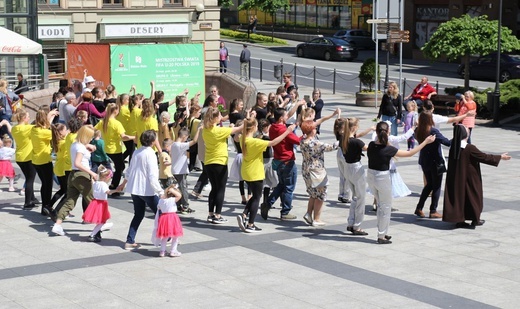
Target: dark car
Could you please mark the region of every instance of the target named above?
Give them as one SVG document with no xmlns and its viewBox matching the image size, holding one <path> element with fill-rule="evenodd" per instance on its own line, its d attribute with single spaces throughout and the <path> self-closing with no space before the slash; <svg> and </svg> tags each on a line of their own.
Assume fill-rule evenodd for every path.
<svg viewBox="0 0 520 309">
<path fill-rule="evenodd" d="M 356 48 L 352 46 L 347 42 L 343 40 L 337 38 L 329 37 L 319 37 L 313 39 L 309 42 L 298 44 L 296 48 L 296 52 L 298 57 L 321 58 L 328 60 L 340 60 L 345 59 L 349 61 L 353 60 L 358 57 L 358 52 Z"/>
<path fill-rule="evenodd" d="M 340 30 L 336 32 L 333 36 L 334 37 L 342 39 L 346 41 L 351 45 L 359 49 L 375 49 L 376 45 L 372 38 L 372 34 L 366 30 L 356 29 L 349 29 L 347 30 Z"/>
<path fill-rule="evenodd" d="M 480 57 L 475 61 L 470 62 L 469 69 L 469 73 L 470 79 L 492 80 L 496 80 L 496 53 Z M 503 83 L 511 79 L 516 79 L 520 78 L 520 55 L 516 54 L 501 54 L 499 81 Z M 463 64 L 458 67 L 458 74 L 462 77 L 464 77 L 464 66 Z"/>
</svg>

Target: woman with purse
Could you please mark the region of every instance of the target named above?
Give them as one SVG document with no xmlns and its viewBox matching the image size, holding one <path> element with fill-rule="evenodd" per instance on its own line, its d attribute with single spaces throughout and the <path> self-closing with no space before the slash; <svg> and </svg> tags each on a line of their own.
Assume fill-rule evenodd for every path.
<svg viewBox="0 0 520 309">
<path fill-rule="evenodd" d="M 421 218 L 425 217 L 423 210 L 424 205 L 430 193 L 432 193 L 431 198 L 430 211 L 429 218 L 442 218 L 442 214 L 437 212 L 437 208 L 440 195 L 443 173 L 446 172 L 445 160 L 442 154 L 441 145 L 451 146 L 451 141 L 442 135 L 439 130 L 435 128 L 431 112 L 426 112 L 420 113 L 418 125 L 416 129 L 415 136 L 419 143 L 422 143 L 428 136 L 432 135 L 436 136 L 435 142 L 427 145 L 420 151 L 419 160 L 419 164 L 423 172 L 426 181 L 414 214 Z"/>
<path fill-rule="evenodd" d="M 383 121 L 391 121 L 391 135 L 397 135 L 398 125 L 401 121 L 402 113 L 402 98 L 399 92 L 399 88 L 395 82 L 390 82 L 388 86 L 387 92 L 383 95 L 380 106 L 377 118 Z"/>
<path fill-rule="evenodd" d="M 321 212 L 323 203 L 326 199 L 328 182 L 327 173 L 324 164 L 324 153 L 332 151 L 338 148 L 338 142 L 332 145 L 319 141 L 316 136 L 316 123 L 312 120 L 305 120 L 301 125 L 301 131 L 305 134 L 305 138 L 300 143 L 300 148 L 303 156 L 302 167 L 302 175 L 304 179 L 309 197 L 306 214 L 303 217 L 306 223 L 313 226 L 324 226 L 325 224 L 321 219 Z"/>
</svg>

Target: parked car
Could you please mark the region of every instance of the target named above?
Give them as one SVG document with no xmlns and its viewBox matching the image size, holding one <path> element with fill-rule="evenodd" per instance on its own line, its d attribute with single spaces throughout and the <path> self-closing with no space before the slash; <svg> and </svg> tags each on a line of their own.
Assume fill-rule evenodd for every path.
<svg viewBox="0 0 520 309">
<path fill-rule="evenodd" d="M 296 50 L 298 57 L 321 58 L 327 60 L 340 60 L 344 59 L 351 61 L 358 57 L 358 52 L 356 48 L 352 46 L 347 42 L 341 39 L 330 37 L 317 37 L 308 42 L 299 44 L 297 45 Z"/>
<path fill-rule="evenodd" d="M 347 30 L 340 30 L 336 32 L 333 36 L 334 37 L 342 39 L 346 41 L 351 45 L 359 49 L 375 49 L 376 45 L 372 38 L 372 34 L 366 30 L 356 29 L 349 29 Z"/>
<path fill-rule="evenodd" d="M 495 80 L 496 78 L 496 53 L 480 57 L 475 61 L 470 61 L 469 70 L 470 79 Z M 520 55 L 516 54 L 501 54 L 499 81 L 503 83 L 511 79 L 516 79 L 520 78 Z M 464 77 L 464 63 L 458 66 L 458 74 L 462 77 Z"/>
</svg>

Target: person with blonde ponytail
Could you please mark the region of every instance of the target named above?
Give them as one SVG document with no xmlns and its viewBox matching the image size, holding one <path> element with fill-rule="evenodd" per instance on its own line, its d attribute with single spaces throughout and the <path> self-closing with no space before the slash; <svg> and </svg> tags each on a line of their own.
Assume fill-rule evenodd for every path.
<svg viewBox="0 0 520 309">
<path fill-rule="evenodd" d="M 32 163 L 41 181 L 41 186 L 40 191 L 42 202 L 41 214 L 46 216 L 50 215 L 51 207 L 50 203 L 52 198 L 53 176 L 53 167 L 51 155 L 52 150 L 51 147 L 52 134 L 51 129 L 51 124 L 54 118 L 58 113 L 56 109 L 48 112 L 45 111 L 48 106 L 41 106 L 39 110 L 37 111 L 35 119 L 35 125 L 31 130 L 30 137 L 33 149 L 32 154 Z"/>
<path fill-rule="evenodd" d="M 134 140 L 135 136 L 126 135 L 124 126 L 116 118 L 119 113 L 119 107 L 114 103 L 109 103 L 105 110 L 105 116 L 95 127 L 95 129 L 100 130 L 105 144 L 104 150 L 108 156 L 114 163 L 114 168 L 115 170 L 110 187 L 110 189 L 114 189 L 119 186 L 124 168 L 125 168 L 123 155 L 121 141 L 125 141 Z"/>
<path fill-rule="evenodd" d="M 52 197 L 49 205 L 50 209 L 53 209 L 53 205 L 59 200 L 63 200 L 67 191 L 67 177 L 68 175 L 65 170 L 65 162 L 68 158 L 64 157 L 67 152 L 64 148 L 65 141 L 67 136 L 69 132 L 66 125 L 61 123 L 51 125 L 52 137 L 51 144 L 53 152 L 56 154 L 56 159 L 53 170 L 54 174 L 58 178 L 58 182 L 60 186 L 60 188 Z"/>
<path fill-rule="evenodd" d="M 36 174 L 36 171 L 32 163 L 32 152 L 33 148 L 30 136 L 34 125 L 30 124 L 30 115 L 25 109 L 21 108 L 17 110 L 17 111 L 14 117 L 17 124 L 12 127 L 11 133 L 16 144 L 16 150 L 15 154 L 16 162 L 24 175 L 25 179 L 25 201 L 23 207 L 24 211 L 36 207 L 37 200 L 34 195 L 34 182 Z"/>
<path fill-rule="evenodd" d="M 158 122 L 155 116 L 155 111 L 153 102 L 149 99 L 144 99 L 142 102 L 142 108 L 139 117 L 137 117 L 136 130 L 136 136 L 138 148 L 141 147 L 140 139 L 140 135 L 144 132 L 148 130 L 153 130 L 157 137 L 159 131 Z M 155 139 L 154 144 L 154 151 L 158 152 L 162 152 L 162 148 L 158 139 Z"/>
<path fill-rule="evenodd" d="M 234 128 L 217 126 L 222 120 L 222 116 L 218 108 L 214 107 L 208 107 L 207 111 L 204 116 L 202 136 L 205 143 L 205 158 L 204 165 L 212 187 L 209 195 L 208 202 L 209 213 L 206 221 L 216 224 L 222 224 L 228 221 L 221 216 L 222 207 L 224 200 L 226 184 L 228 177 L 228 159 L 227 140 L 230 135 L 242 131 L 243 126 L 233 127 Z"/>
<path fill-rule="evenodd" d="M 254 135 L 259 128 L 254 111 L 250 118 L 244 120 L 243 125 L 243 129 L 241 137 L 241 145 L 243 157 L 241 172 L 242 177 L 247 183 L 248 187 L 252 192 L 252 196 L 247 203 L 243 213 L 237 216 L 238 225 L 243 232 L 252 233 L 262 231 L 255 224 L 255 219 L 259 206 L 263 191 L 263 184 L 265 177 L 263 158 L 264 151 L 268 148 L 278 144 L 288 135 L 293 132 L 297 125 L 294 124 L 289 126 L 283 134 L 270 141 L 264 140 L 260 138 L 255 138 Z M 250 219 L 246 219 L 248 215 Z"/>
<path fill-rule="evenodd" d="M 347 230 L 354 235 L 369 235 L 360 227 L 364 217 L 366 188 L 366 183 L 365 170 L 361 162 L 362 152 L 367 150 L 367 146 L 359 138 L 369 133 L 374 128 L 370 128 L 358 134 L 357 133 L 359 122 L 358 118 L 345 118 L 343 135 L 340 146 L 345 161 L 343 173 L 346 182 L 352 195 L 352 199 L 347 222 Z"/>
</svg>

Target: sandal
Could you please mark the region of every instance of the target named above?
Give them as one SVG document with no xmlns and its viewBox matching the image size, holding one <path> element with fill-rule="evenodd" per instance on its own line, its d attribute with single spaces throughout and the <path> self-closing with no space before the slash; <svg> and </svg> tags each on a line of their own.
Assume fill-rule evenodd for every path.
<svg viewBox="0 0 520 309">
<path fill-rule="evenodd" d="M 352 232 L 353 231 L 353 227 L 351 226 L 347 226 L 346 230 L 349 232 Z"/>
<path fill-rule="evenodd" d="M 364 236 L 368 235 L 368 233 L 361 229 L 357 230 L 352 229 L 351 231 L 352 235 L 360 236 Z"/>
</svg>

